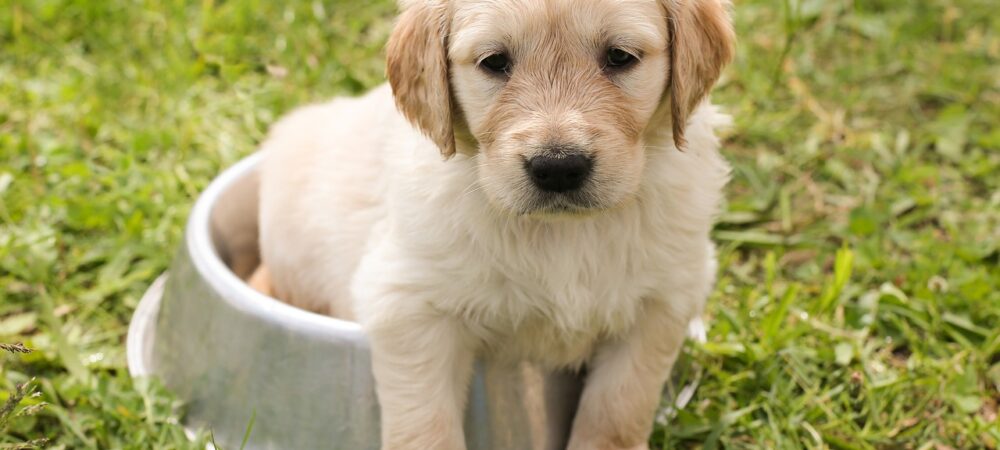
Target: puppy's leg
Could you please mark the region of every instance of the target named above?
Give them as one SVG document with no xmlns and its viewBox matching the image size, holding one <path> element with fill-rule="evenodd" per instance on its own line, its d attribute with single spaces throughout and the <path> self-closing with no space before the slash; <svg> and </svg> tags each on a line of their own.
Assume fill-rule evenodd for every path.
<svg viewBox="0 0 1000 450">
<path fill-rule="evenodd" d="M 469 381 L 471 377 L 474 354 L 460 324 L 451 319 L 427 312 L 397 311 L 391 314 L 400 319 L 381 323 L 368 329 L 372 349 L 373 367 L 381 410 L 382 450 L 464 450 L 463 415 Z"/>
<path fill-rule="evenodd" d="M 660 402 L 662 390 L 685 338 L 686 324 L 672 316 L 664 304 L 648 302 L 642 317 L 630 334 L 619 340 L 605 344 L 598 349 L 590 366 L 579 409 L 575 418 L 569 446 L 569 450 L 645 450 L 656 410 Z"/>
<path fill-rule="evenodd" d="M 247 284 L 254 289 L 263 294 L 274 297 L 273 287 L 269 269 L 264 264 L 260 264 L 252 274 L 247 281 Z"/>
</svg>

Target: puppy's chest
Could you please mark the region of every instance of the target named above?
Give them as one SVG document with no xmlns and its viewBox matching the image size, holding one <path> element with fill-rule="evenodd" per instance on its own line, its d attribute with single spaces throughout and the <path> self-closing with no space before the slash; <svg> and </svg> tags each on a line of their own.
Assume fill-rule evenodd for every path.
<svg viewBox="0 0 1000 450">
<path fill-rule="evenodd" d="M 484 265 L 480 279 L 487 280 L 471 301 L 460 306 L 467 324 L 483 339 L 486 350 L 510 359 L 528 359 L 555 366 L 573 366 L 583 362 L 601 341 L 628 333 L 635 322 L 643 300 L 649 293 L 656 277 L 646 252 L 619 243 L 578 240 L 534 242 L 527 240 L 495 252 L 491 264 Z"/>
</svg>

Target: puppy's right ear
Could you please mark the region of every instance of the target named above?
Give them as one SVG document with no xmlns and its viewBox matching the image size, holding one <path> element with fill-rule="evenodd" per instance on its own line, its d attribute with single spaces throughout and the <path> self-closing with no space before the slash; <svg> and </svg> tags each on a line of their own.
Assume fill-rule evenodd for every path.
<svg viewBox="0 0 1000 450">
<path fill-rule="evenodd" d="M 450 157 L 455 153 L 455 144 L 447 53 L 448 17 L 446 0 L 403 0 L 400 5 L 403 11 L 387 44 L 387 59 L 386 74 L 392 89 L 396 104 L 401 113 L 427 136 L 438 145 L 443 156 Z"/>
</svg>

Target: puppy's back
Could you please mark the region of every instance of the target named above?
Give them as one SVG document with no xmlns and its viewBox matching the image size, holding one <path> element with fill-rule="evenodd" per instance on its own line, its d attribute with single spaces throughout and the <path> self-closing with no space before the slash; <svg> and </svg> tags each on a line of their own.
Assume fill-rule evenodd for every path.
<svg viewBox="0 0 1000 450">
<path fill-rule="evenodd" d="M 299 307 L 348 319 L 354 318 L 348 293 L 349 282 L 361 256 L 372 226 L 384 215 L 382 181 L 386 125 L 397 120 L 388 87 L 383 86 L 360 98 L 339 98 L 327 103 L 303 107 L 289 114 L 275 125 L 260 150 L 263 154 L 260 170 L 260 243 L 262 262 L 270 273 L 272 293 L 282 300 Z"/>
</svg>

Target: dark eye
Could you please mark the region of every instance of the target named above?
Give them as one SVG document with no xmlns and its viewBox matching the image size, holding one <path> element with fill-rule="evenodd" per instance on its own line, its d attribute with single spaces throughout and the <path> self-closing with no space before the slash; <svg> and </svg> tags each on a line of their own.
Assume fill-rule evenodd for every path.
<svg viewBox="0 0 1000 450">
<path fill-rule="evenodd" d="M 612 48 L 608 50 L 606 58 L 606 68 L 617 69 L 625 68 L 633 64 L 638 60 L 635 56 L 628 52 L 619 48 Z"/>
<path fill-rule="evenodd" d="M 485 58 L 480 61 L 479 66 L 488 72 L 503 75 L 509 75 L 511 66 L 508 56 L 502 53 L 496 53 Z"/>
</svg>

